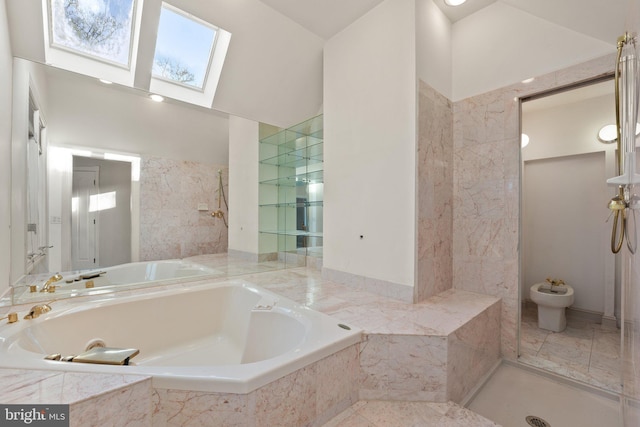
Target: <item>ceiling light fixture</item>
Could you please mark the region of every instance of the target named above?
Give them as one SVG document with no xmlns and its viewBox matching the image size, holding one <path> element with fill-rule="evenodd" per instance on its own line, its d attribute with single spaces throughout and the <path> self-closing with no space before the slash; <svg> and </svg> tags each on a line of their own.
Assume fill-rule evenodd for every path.
<svg viewBox="0 0 640 427">
<path fill-rule="evenodd" d="M 616 126 L 613 124 L 609 124 L 604 126 L 598 131 L 598 135 L 597 137 L 599 141 L 603 143 L 608 144 L 615 142 L 617 138 Z M 640 123 L 636 123 L 636 138 L 640 133 Z"/>
<path fill-rule="evenodd" d="M 101 83 L 109 85 L 113 83 L 112 81 L 104 79 L 100 78 L 102 79 L 99 79 L 99 80 Z"/>
<path fill-rule="evenodd" d="M 467 1 L 465 0 L 444 0 L 445 4 L 446 4 L 449 6 L 457 6 L 461 5 Z"/>
<path fill-rule="evenodd" d="M 604 125 L 598 132 L 598 136 L 597 137 L 599 141 L 603 143 L 608 144 L 615 142 L 617 138 L 616 126 L 612 124 Z"/>
<path fill-rule="evenodd" d="M 529 143 L 529 137 L 527 134 L 523 133 L 522 132 L 521 139 L 521 148 L 522 148 L 526 147 Z"/>
<path fill-rule="evenodd" d="M 156 94 L 151 94 L 150 96 L 149 94 L 150 99 L 151 99 L 156 102 L 163 102 L 165 98 L 160 95 Z"/>
</svg>

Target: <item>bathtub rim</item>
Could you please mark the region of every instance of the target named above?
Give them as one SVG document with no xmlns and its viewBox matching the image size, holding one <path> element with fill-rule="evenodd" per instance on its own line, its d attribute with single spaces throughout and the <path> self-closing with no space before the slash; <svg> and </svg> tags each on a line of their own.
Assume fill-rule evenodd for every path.
<svg viewBox="0 0 640 427">
<path fill-rule="evenodd" d="M 64 372 L 102 373 L 118 375 L 133 375 L 151 377 L 153 388 L 193 391 L 246 394 L 362 341 L 365 333 L 362 329 L 349 325 L 349 331 L 340 328 L 339 324 L 345 324 L 326 314 L 317 311 L 256 285 L 241 279 L 228 280 L 203 283 L 185 283 L 161 289 L 148 288 L 126 295 L 118 293 L 100 295 L 78 299 L 55 300 L 52 311 L 32 320 L 22 320 L 24 312 L 19 313 L 20 321 L 16 324 L 0 324 L 0 368 L 25 369 Z M 28 357 L 37 354 L 21 347 L 13 353 L 5 353 L 6 348 L 14 339 L 15 335 L 28 328 L 36 322 L 42 322 L 54 317 L 85 311 L 105 305 L 120 304 L 128 301 L 147 300 L 179 293 L 204 291 L 211 288 L 231 285 L 244 287 L 278 299 L 278 308 L 294 309 L 298 312 L 308 313 L 321 321 L 320 327 L 327 328 L 333 325 L 336 329 L 335 339 L 328 341 L 324 339 L 312 349 L 309 342 L 305 346 L 265 360 L 245 364 L 209 366 L 151 366 L 141 365 L 119 366 L 52 361 Z M 158 372 L 172 368 L 172 373 Z"/>
<path fill-rule="evenodd" d="M 63 283 L 56 287 L 56 293 L 51 295 L 29 292 L 29 285 L 35 282 L 43 283 L 50 274 L 46 273 L 34 274 L 21 276 L 16 282 L 10 285 L 1 298 L 10 302 L 9 306 L 16 306 L 24 304 L 32 304 L 48 301 L 47 296 L 57 300 L 96 296 L 118 292 L 137 291 L 142 289 L 153 288 L 183 283 L 198 282 L 205 280 L 224 280 L 229 278 L 216 269 L 186 258 L 171 259 L 131 262 L 102 268 L 62 271 L 63 280 L 92 272 L 107 271 L 129 266 L 135 267 L 144 264 L 160 264 L 179 263 L 195 269 L 200 269 L 204 273 L 194 275 L 139 281 L 134 281 L 125 284 L 119 283 L 90 288 L 70 289 L 71 284 Z M 76 282 L 82 283 L 90 279 Z"/>
</svg>

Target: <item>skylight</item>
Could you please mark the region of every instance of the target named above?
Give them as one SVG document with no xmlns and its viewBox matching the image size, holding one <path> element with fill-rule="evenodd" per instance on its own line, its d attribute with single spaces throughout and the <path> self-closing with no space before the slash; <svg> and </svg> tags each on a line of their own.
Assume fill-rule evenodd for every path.
<svg viewBox="0 0 640 427">
<path fill-rule="evenodd" d="M 209 24 L 189 16 L 185 13 L 167 4 L 163 4 L 160 17 L 153 66 L 153 76 L 173 82 L 202 89 L 206 78 L 211 60 L 217 29 Z"/>
<path fill-rule="evenodd" d="M 231 37 L 230 33 L 164 2 L 139 0 L 41 0 L 43 14 L 45 63 L 74 72 L 94 77 L 101 80 L 146 90 L 151 93 L 205 107 L 211 109 Z M 158 16 L 160 21 L 142 20 L 142 9 L 151 16 Z M 152 62 L 147 51 L 155 48 Z"/>
<path fill-rule="evenodd" d="M 53 47 L 64 48 L 114 63 L 129 68 L 130 64 L 135 0 L 51 0 L 50 5 L 50 32 L 50 42 Z"/>
</svg>

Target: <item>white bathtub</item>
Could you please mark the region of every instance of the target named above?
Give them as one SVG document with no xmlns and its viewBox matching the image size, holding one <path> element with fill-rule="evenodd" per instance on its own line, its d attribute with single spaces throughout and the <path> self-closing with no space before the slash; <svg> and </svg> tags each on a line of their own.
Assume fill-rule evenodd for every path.
<svg viewBox="0 0 640 427">
<path fill-rule="evenodd" d="M 223 277 L 224 272 L 195 263 L 179 259 L 130 263 L 98 269 L 68 272 L 60 272 L 64 279 L 53 283 L 55 291 L 51 299 L 67 296 L 86 295 L 95 295 L 109 292 L 120 287 L 133 288 L 146 287 L 152 284 L 176 283 L 190 278 Z M 51 274 L 43 274 L 30 278 L 25 278 L 23 283 L 14 289 L 14 302 L 46 301 L 47 294 L 30 292 L 29 285 L 35 284 L 39 290 Z M 87 287 L 88 281 L 92 281 L 92 287 Z"/>
<path fill-rule="evenodd" d="M 189 262 L 182 260 L 177 259 L 173 260 L 169 260 L 142 262 L 130 263 L 72 274 L 65 276 L 63 281 L 56 283 L 58 289 L 66 289 L 74 286 L 76 282 L 72 283 L 65 283 L 67 279 L 81 278 L 102 273 L 98 277 L 87 279 L 94 281 L 94 286 L 98 287 L 116 285 L 132 285 L 149 282 L 172 280 L 190 277 L 219 274 L 219 271 L 194 263 Z M 78 282 L 84 286 L 85 280 L 81 280 Z"/>
<path fill-rule="evenodd" d="M 152 376 L 154 387 L 159 388 L 232 393 L 247 393 L 360 341 L 361 331 L 354 328 L 347 330 L 334 319 L 258 287 L 236 280 L 219 283 L 160 290 L 126 297 L 120 296 L 81 302 L 75 299 L 53 302 L 51 311 L 31 320 L 22 320 L 26 312 L 20 312 L 20 321 L 14 324 L 3 323 L 0 327 L 0 367 L 110 373 L 126 373 Z M 93 340 L 102 340 L 108 347 L 140 349 L 140 354 L 131 359 L 132 366 L 117 366 L 45 360 L 44 355 L 59 353 L 63 356 L 80 354 Z"/>
</svg>

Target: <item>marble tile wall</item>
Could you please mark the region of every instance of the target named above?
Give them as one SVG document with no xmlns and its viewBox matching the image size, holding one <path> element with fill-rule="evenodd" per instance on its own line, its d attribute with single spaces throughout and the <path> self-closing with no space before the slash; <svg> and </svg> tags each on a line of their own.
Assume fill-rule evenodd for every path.
<svg viewBox="0 0 640 427">
<path fill-rule="evenodd" d="M 370 334 L 361 345 L 362 349 L 360 356 L 361 373 L 360 400 L 390 400 L 447 402 L 447 363 L 448 357 L 446 336 L 396 335 L 386 335 Z"/>
<path fill-rule="evenodd" d="M 448 339 L 448 346 L 449 360 L 447 366 L 447 399 L 460 403 L 467 395 L 495 365 L 500 358 L 500 336 L 498 332 L 500 328 L 501 305 L 497 303 L 492 305 L 461 327 L 451 333 Z"/>
<path fill-rule="evenodd" d="M 153 395 L 153 427 L 182 426 L 242 426 L 253 427 L 321 425 L 358 401 L 358 362 L 359 344 L 356 344 L 245 395 L 159 389 L 155 389 Z"/>
<path fill-rule="evenodd" d="M 417 161 L 416 202 L 417 211 L 416 268 L 414 291 L 414 302 L 419 302 L 452 287 L 452 226 L 453 144 L 453 107 L 451 102 L 425 83 L 419 80 Z"/>
<path fill-rule="evenodd" d="M 517 334 L 519 310 L 519 250 L 519 171 L 520 167 L 519 146 L 520 125 L 519 98 L 524 97 L 595 78 L 612 72 L 616 57 L 611 55 L 538 77 L 532 83 L 520 83 L 454 103 L 453 145 L 454 149 L 453 202 L 453 280 L 454 288 L 488 294 L 502 298 L 501 351 L 504 358 L 513 359 L 517 357 Z"/>
<path fill-rule="evenodd" d="M 155 157 L 143 157 L 141 163 L 140 186 L 140 261 L 181 258 L 203 254 L 210 254 L 226 252 L 228 247 L 228 231 L 222 219 L 211 217 L 210 213 L 218 209 L 218 170 L 222 170 L 224 193 L 229 201 L 228 182 L 228 166 L 177 160 Z M 210 211 L 198 211 L 198 203 L 206 203 Z M 228 219 L 224 201 L 220 206 Z"/>
</svg>

